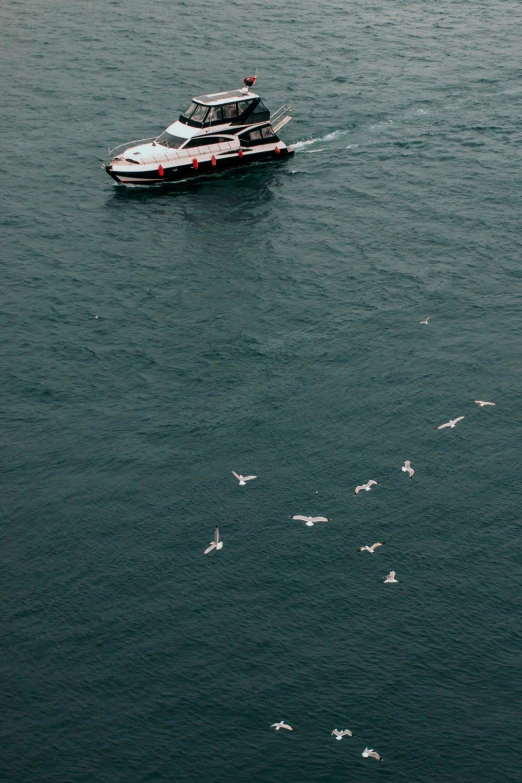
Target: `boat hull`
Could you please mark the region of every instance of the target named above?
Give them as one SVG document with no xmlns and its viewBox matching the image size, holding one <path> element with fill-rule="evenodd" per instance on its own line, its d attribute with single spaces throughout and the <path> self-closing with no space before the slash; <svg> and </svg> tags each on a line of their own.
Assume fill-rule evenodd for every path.
<svg viewBox="0 0 522 783">
<path fill-rule="evenodd" d="M 242 168 L 257 162 L 278 161 L 285 159 L 295 153 L 291 148 L 282 145 L 277 151 L 273 149 L 256 152 L 252 150 L 244 151 L 243 155 L 236 154 L 205 160 L 198 160 L 197 168 L 192 160 L 185 162 L 178 161 L 159 165 L 153 168 L 137 164 L 133 167 L 117 165 L 111 163 L 104 165 L 105 170 L 118 184 L 129 185 L 151 185 L 171 183 L 224 172 L 231 169 Z"/>
</svg>

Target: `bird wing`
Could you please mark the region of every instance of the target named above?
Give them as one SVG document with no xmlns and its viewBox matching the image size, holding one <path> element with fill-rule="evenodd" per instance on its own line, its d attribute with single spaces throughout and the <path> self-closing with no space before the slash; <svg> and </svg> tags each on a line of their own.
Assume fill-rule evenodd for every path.
<svg viewBox="0 0 522 783">
<path fill-rule="evenodd" d="M 370 750 L 369 752 L 368 750 L 368 755 L 369 755 L 379 760 L 380 760 L 380 755 L 376 752 L 374 750 Z"/>
<path fill-rule="evenodd" d="M 355 494 L 358 494 L 358 492 L 366 488 L 366 485 L 360 485 L 355 488 Z"/>
<path fill-rule="evenodd" d="M 282 724 L 276 723 L 273 724 L 272 723 L 270 727 L 274 727 L 275 728 L 280 726 Z"/>
<path fill-rule="evenodd" d="M 291 518 L 294 520 L 298 520 L 308 522 L 312 521 L 311 520 L 311 518 L 306 516 L 300 515 L 296 515 Z"/>
<path fill-rule="evenodd" d="M 370 480 L 367 482 L 367 486 L 377 485 L 378 483 L 378 482 L 374 480 Z"/>
<path fill-rule="evenodd" d="M 216 526 L 215 531 L 214 538 L 214 542 L 215 544 L 219 543 L 219 531 L 218 526 Z"/>
<path fill-rule="evenodd" d="M 325 517 L 311 517 L 310 520 L 312 522 L 324 522 L 329 521 L 329 519 Z"/>
<path fill-rule="evenodd" d="M 216 544 L 213 540 L 204 552 L 204 554 L 208 554 L 211 551 L 216 547 Z"/>
<path fill-rule="evenodd" d="M 377 542 L 372 545 L 371 549 L 375 549 L 377 547 L 382 546 L 384 542 Z"/>
<path fill-rule="evenodd" d="M 293 731 L 292 730 L 294 729 L 291 726 L 285 723 L 281 723 L 281 727 L 285 729 Z"/>
<path fill-rule="evenodd" d="M 336 736 L 340 734 L 339 730 L 335 729 L 331 732 L 331 736 L 336 735 Z"/>
<path fill-rule="evenodd" d="M 460 416 L 453 420 L 454 424 L 455 424 L 464 419 L 466 417 L 464 416 Z"/>
<path fill-rule="evenodd" d="M 438 426 L 436 429 L 441 429 L 446 428 L 451 426 L 451 423 L 449 422 L 443 424 Z"/>
<path fill-rule="evenodd" d="M 247 476 L 243 477 L 243 480 L 247 481 L 250 480 L 255 479 L 258 477 L 254 475 L 249 475 L 251 476 Z"/>
<path fill-rule="evenodd" d="M 234 471 L 232 471 L 233 475 L 239 480 L 241 480 L 241 476 Z"/>
</svg>

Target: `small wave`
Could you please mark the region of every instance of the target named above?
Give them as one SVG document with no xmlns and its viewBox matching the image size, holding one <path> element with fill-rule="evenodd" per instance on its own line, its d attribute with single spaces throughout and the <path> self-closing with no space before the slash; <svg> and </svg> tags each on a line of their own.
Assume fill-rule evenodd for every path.
<svg viewBox="0 0 522 783">
<path fill-rule="evenodd" d="M 388 127 L 389 127 L 393 126 L 393 122 L 390 118 L 389 120 L 383 121 L 381 122 L 370 126 L 370 132 L 373 132 L 382 130 Z"/>
</svg>

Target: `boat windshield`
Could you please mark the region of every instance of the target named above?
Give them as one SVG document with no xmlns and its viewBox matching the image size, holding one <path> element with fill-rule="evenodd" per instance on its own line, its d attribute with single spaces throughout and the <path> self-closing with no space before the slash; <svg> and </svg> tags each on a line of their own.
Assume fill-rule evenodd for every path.
<svg viewBox="0 0 522 783">
<path fill-rule="evenodd" d="M 198 105 L 197 103 L 193 102 L 191 102 L 191 103 L 187 109 L 183 114 L 186 118 L 190 118 L 194 112 Z"/>
<path fill-rule="evenodd" d="M 182 144 L 188 139 L 172 135 L 166 131 L 156 139 L 157 143 L 165 146 L 171 148 L 176 149 L 182 146 Z"/>
<path fill-rule="evenodd" d="M 197 122 L 203 122 L 208 111 L 208 107 L 198 103 L 192 102 L 188 108 L 183 114 L 184 119 L 191 119 Z"/>
</svg>

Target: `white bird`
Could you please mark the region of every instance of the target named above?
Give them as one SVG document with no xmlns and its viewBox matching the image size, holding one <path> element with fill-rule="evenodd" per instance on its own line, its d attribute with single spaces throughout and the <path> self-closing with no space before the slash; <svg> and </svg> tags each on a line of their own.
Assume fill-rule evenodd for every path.
<svg viewBox="0 0 522 783">
<path fill-rule="evenodd" d="M 395 579 L 395 576 L 396 572 L 392 570 L 387 576 L 383 577 L 384 581 L 384 583 L 398 583 L 398 580 Z"/>
<path fill-rule="evenodd" d="M 431 316 L 429 317 L 428 317 L 424 320 L 423 320 L 418 324 L 423 324 L 428 325 L 429 319 L 430 321 Z"/>
<path fill-rule="evenodd" d="M 312 526 L 318 522 L 325 522 L 330 521 L 329 518 L 323 517 L 313 517 L 300 515 L 297 515 L 290 517 L 294 520 L 304 521 L 307 526 Z"/>
<path fill-rule="evenodd" d="M 362 752 L 362 756 L 366 758 L 368 757 L 372 757 L 377 759 L 377 760 L 381 761 L 383 760 L 381 756 L 375 751 L 373 749 L 365 748 L 366 749 Z"/>
<path fill-rule="evenodd" d="M 355 736 L 351 731 L 346 729 L 341 731 L 337 729 L 335 729 L 331 732 L 331 736 L 335 735 L 336 739 L 340 741 L 345 735 L 351 737 Z"/>
<path fill-rule="evenodd" d="M 402 465 L 402 471 L 410 473 L 409 474 L 410 479 L 411 479 L 415 472 L 413 468 L 411 468 L 411 464 L 409 460 L 406 460 L 403 467 Z"/>
<path fill-rule="evenodd" d="M 449 427 L 454 429 L 457 423 L 465 418 L 465 416 L 461 416 L 454 419 L 435 428 L 440 430 L 441 429 Z"/>
<path fill-rule="evenodd" d="M 215 549 L 218 550 L 222 549 L 223 545 L 223 542 L 219 540 L 219 530 L 216 524 L 214 538 L 210 543 L 206 550 L 205 549 L 204 554 L 208 554 L 210 552 Z"/>
<path fill-rule="evenodd" d="M 288 724 L 287 725 L 284 721 L 280 721 L 282 722 L 275 723 L 271 725 L 271 727 L 276 729 L 274 730 L 278 731 L 282 728 L 291 731 L 295 730 Z"/>
<path fill-rule="evenodd" d="M 361 552 L 363 551 L 367 551 L 373 554 L 376 548 L 383 545 L 383 544 L 387 542 L 377 542 L 370 546 L 363 546 L 359 547 L 357 551 Z"/>
<path fill-rule="evenodd" d="M 257 476 L 243 476 L 240 474 L 238 474 L 234 471 L 232 471 L 233 475 L 238 479 L 240 487 L 246 485 L 246 482 L 257 478 Z"/>
<path fill-rule="evenodd" d="M 355 492 L 356 496 L 359 492 L 359 491 L 364 490 L 368 491 L 371 489 L 372 485 L 377 485 L 380 483 L 374 480 L 370 480 L 365 484 L 360 485 L 355 488 Z"/>
<path fill-rule="evenodd" d="M 496 404 L 497 403 L 484 401 L 479 400 L 475 400 L 473 401 L 481 407 L 488 406 L 495 406 Z"/>
</svg>

